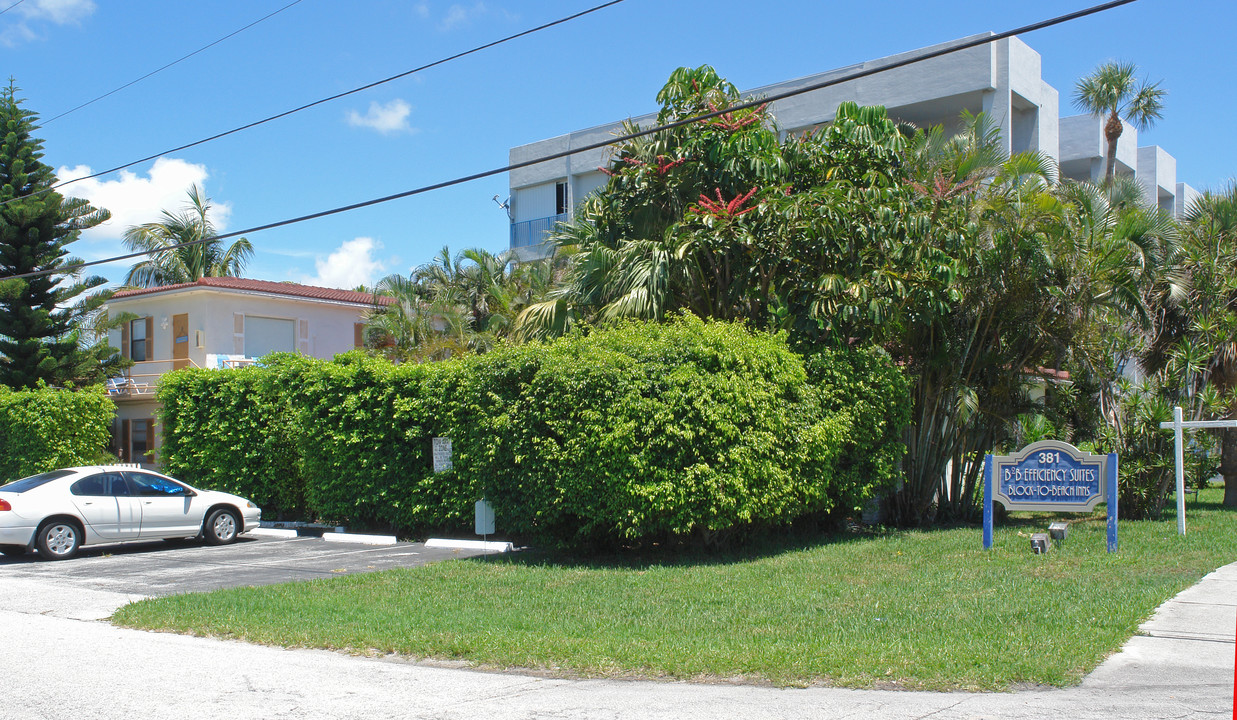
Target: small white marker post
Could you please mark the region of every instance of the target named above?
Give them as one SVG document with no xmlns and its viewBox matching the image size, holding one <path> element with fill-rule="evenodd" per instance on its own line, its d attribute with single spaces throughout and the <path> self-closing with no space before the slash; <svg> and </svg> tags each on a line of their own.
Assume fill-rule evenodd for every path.
<svg viewBox="0 0 1237 720">
<path fill-rule="evenodd" d="M 1173 428 L 1175 437 L 1175 473 L 1177 500 L 1177 515 L 1178 533 L 1182 536 L 1186 535 L 1184 485 L 1184 468 L 1183 429 L 1218 429 L 1237 428 L 1237 420 L 1191 421 L 1183 421 L 1182 407 L 1176 406 L 1174 410 L 1172 422 L 1161 422 L 1160 427 L 1164 429 Z"/>
</svg>

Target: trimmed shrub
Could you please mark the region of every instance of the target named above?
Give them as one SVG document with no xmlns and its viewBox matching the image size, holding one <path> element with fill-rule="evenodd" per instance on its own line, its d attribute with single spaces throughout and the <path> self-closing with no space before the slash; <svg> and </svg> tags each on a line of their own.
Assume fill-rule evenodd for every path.
<svg viewBox="0 0 1237 720">
<path fill-rule="evenodd" d="M 869 352 L 816 357 L 809 364 L 821 387 L 811 383 L 802 358 L 788 348 L 784 339 L 736 325 L 683 316 L 662 324 L 628 323 L 542 344 L 501 347 L 485 355 L 438 363 L 395 366 L 357 351 L 328 362 L 289 357 L 237 371 L 179 371 L 166 376 L 161 389 L 165 442 L 162 456 L 169 471 L 197 483 L 247 495 L 267 508 L 300 509 L 315 519 L 372 526 L 387 525 L 411 532 L 471 531 L 474 502 L 484 495 L 495 506 L 500 532 L 525 541 L 567 547 L 608 547 L 698 539 L 710 544 L 763 527 L 787 525 L 800 517 L 850 509 L 893 478 L 900 450 L 895 437 L 905 417 L 906 385 L 886 358 Z M 434 436 L 452 439 L 454 469 L 433 473 L 431 443 Z"/>
<path fill-rule="evenodd" d="M 388 524 L 407 529 L 464 528 L 471 521 L 472 505 L 478 497 L 468 477 L 453 471 L 437 474 L 432 473 L 431 438 L 449 434 L 449 411 L 444 408 L 442 395 L 425 389 L 428 374 L 450 375 L 460 366 L 453 362 L 430 365 L 421 364 L 394 366 L 387 361 L 357 352 L 342 356 L 332 363 L 315 363 L 304 376 L 295 400 L 302 429 L 300 450 L 307 481 L 306 498 L 320 517 L 372 524 Z"/>
<path fill-rule="evenodd" d="M 902 475 L 901 462 L 906 449 L 902 433 L 910 419 L 911 408 L 909 383 L 887 354 L 879 347 L 819 351 L 806 358 L 805 365 L 809 380 L 819 389 L 822 406 L 828 412 L 846 412 L 854 419 L 852 429 L 841 451 L 837 480 L 839 509 L 856 512 L 868 498 L 893 490 Z"/>
<path fill-rule="evenodd" d="M 546 544 L 589 545 L 666 541 L 693 535 L 710 542 L 754 526 L 787 524 L 801 515 L 831 510 L 838 495 L 833 471 L 850 429 L 849 415 L 824 413 L 799 359 L 786 345 L 783 337 L 752 332 L 741 326 L 684 316 L 661 324 L 630 323 L 548 344 L 514 348 L 473 359 L 473 376 L 488 380 L 460 401 L 492 405 L 478 408 L 469 420 L 473 438 L 467 445 L 479 455 L 468 459 L 465 471 L 475 475 L 506 529 Z"/>
<path fill-rule="evenodd" d="M 100 385 L 79 390 L 66 390 L 41 387 L 31 390 L 13 391 L 0 385 L 0 484 L 29 475 L 57 468 L 96 463 L 105 455 L 115 407 Z"/>
<path fill-rule="evenodd" d="M 306 512 L 305 489 L 295 439 L 301 430 L 289 406 L 300 374 L 309 362 L 292 354 L 272 360 L 269 367 L 219 370 L 188 368 L 166 374 L 161 381 L 158 394 L 163 435 L 160 457 L 164 471 L 197 486 L 234 493 L 250 499 L 263 508 L 267 517 Z"/>
</svg>

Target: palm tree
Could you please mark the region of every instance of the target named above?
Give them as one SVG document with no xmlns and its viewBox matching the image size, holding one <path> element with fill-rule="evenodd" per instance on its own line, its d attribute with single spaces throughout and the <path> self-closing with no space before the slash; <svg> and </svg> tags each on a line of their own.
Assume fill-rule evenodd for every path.
<svg viewBox="0 0 1237 720">
<path fill-rule="evenodd" d="M 125 284 L 136 287 L 153 287 L 194 282 L 204 277 L 239 277 L 253 253 L 253 247 L 247 239 L 241 238 L 224 250 L 209 214 L 211 202 L 195 184 L 188 192 L 189 203 L 178 212 L 164 211 L 162 221 L 131 227 L 124 234 L 123 242 L 132 251 L 149 253 L 149 257 L 133 266 L 126 277 Z"/>
<path fill-rule="evenodd" d="M 1196 393 L 1208 387 L 1214 388 L 1223 398 L 1229 419 L 1237 416 L 1237 271 L 1237 183 L 1231 183 L 1219 192 L 1207 192 L 1188 207 L 1182 229 L 1182 253 L 1178 263 L 1187 288 L 1178 298 L 1163 297 L 1159 331 L 1146 363 L 1154 369 L 1166 365 L 1175 357 L 1195 357 L 1196 361 L 1187 364 L 1188 384 Z M 1237 430 L 1226 429 L 1221 432 L 1221 472 L 1225 480 L 1224 506 L 1237 508 Z"/>
<path fill-rule="evenodd" d="M 1160 116 L 1167 91 L 1159 87 L 1159 83 L 1138 82 L 1135 77 L 1137 69 L 1133 63 L 1109 62 L 1100 65 L 1089 75 L 1079 80 L 1075 86 L 1074 101 L 1077 107 L 1098 116 L 1108 115 L 1104 128 L 1107 145 L 1105 183 L 1110 183 L 1114 175 L 1117 144 L 1123 130 L 1122 117 L 1138 130 L 1149 129 Z"/>
<path fill-rule="evenodd" d="M 419 362 L 441 360 L 465 353 L 467 349 L 467 324 L 464 318 L 452 308 L 435 307 L 426 298 L 425 287 L 413 279 L 402 275 L 394 274 L 380 280 L 374 290 L 375 296 L 391 298 L 391 303 L 371 312 L 367 320 L 367 341 L 390 360 L 401 362 Z"/>
<path fill-rule="evenodd" d="M 410 276 L 392 275 L 379 282 L 375 294 L 392 298 L 394 303 L 371 314 L 368 325 L 385 339 L 384 353 L 393 359 L 418 362 L 443 359 L 468 352 L 485 353 L 505 338 L 512 337 L 517 317 L 529 306 L 541 301 L 557 279 L 554 260 L 549 259 L 518 264 L 512 252 L 494 254 L 481 249 L 469 249 L 453 256 L 446 246 L 431 261 L 416 268 Z"/>
</svg>

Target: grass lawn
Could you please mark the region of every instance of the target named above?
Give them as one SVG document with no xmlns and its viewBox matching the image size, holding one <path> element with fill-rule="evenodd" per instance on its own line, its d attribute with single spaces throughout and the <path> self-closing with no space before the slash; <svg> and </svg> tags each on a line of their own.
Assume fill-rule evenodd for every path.
<svg viewBox="0 0 1237 720">
<path fill-rule="evenodd" d="M 581 562 L 536 555 L 445 562 L 421 568 L 148 600 L 123 607 L 112 620 L 120 625 L 290 646 L 468 661 L 482 667 L 531 668 L 575 676 L 661 677 L 702 680 L 734 679 L 788 685 L 820 683 L 844 686 L 991 690 L 1035 684 L 1069 686 L 1118 649 L 1155 607 L 1217 567 L 1237 560 L 1237 513 L 1220 507 L 1222 490 L 1211 489 L 1188 503 L 1189 534 L 1179 539 L 1171 506 L 1161 522 L 1120 522 L 1120 552 L 1106 554 L 1104 515 L 1020 516 L 997 530 L 993 551 L 983 552 L 979 527 L 836 537 L 738 556 Z M 1044 556 L 1029 552 L 1029 532 L 1043 530 L 1051 518 L 1072 521 L 1069 539 Z"/>
</svg>

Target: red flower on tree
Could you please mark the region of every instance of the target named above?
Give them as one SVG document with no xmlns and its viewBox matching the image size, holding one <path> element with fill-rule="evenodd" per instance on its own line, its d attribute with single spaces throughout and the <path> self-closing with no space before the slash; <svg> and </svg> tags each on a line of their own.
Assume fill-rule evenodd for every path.
<svg viewBox="0 0 1237 720">
<path fill-rule="evenodd" d="M 908 183 L 911 187 L 923 196 L 931 198 L 936 202 L 940 202 L 962 194 L 978 191 L 977 181 L 973 178 L 957 184 L 952 180 L 946 177 L 938 170 L 935 174 L 932 185 L 928 186 L 914 181 Z"/>
<path fill-rule="evenodd" d="M 658 166 L 658 174 L 663 175 L 671 169 L 685 162 L 686 158 L 681 158 L 670 161 L 663 155 L 657 156 Z"/>
<path fill-rule="evenodd" d="M 704 194 L 700 195 L 699 205 L 694 208 L 697 212 L 720 218 L 735 218 L 754 210 L 756 206 L 744 208 L 743 205 L 755 195 L 758 187 L 754 187 L 745 194 L 739 195 L 729 201 L 724 200 L 719 187 L 715 189 L 716 201 Z"/>
<path fill-rule="evenodd" d="M 670 160 L 664 155 L 658 155 L 656 158 L 656 170 L 658 175 L 664 175 L 673 168 L 685 162 L 688 158 L 682 158 Z M 621 160 L 635 167 L 654 167 L 653 165 L 633 157 L 626 157 Z M 615 177 L 618 173 L 605 167 L 597 167 L 598 170 L 610 177 Z"/>
<path fill-rule="evenodd" d="M 761 114 L 769 103 L 765 103 L 751 109 L 749 113 L 741 117 L 734 112 L 725 112 L 720 115 L 702 120 L 702 122 L 730 131 L 734 131 L 758 122 Z M 711 112 L 717 112 L 721 109 L 711 102 L 706 103 Z"/>
</svg>

